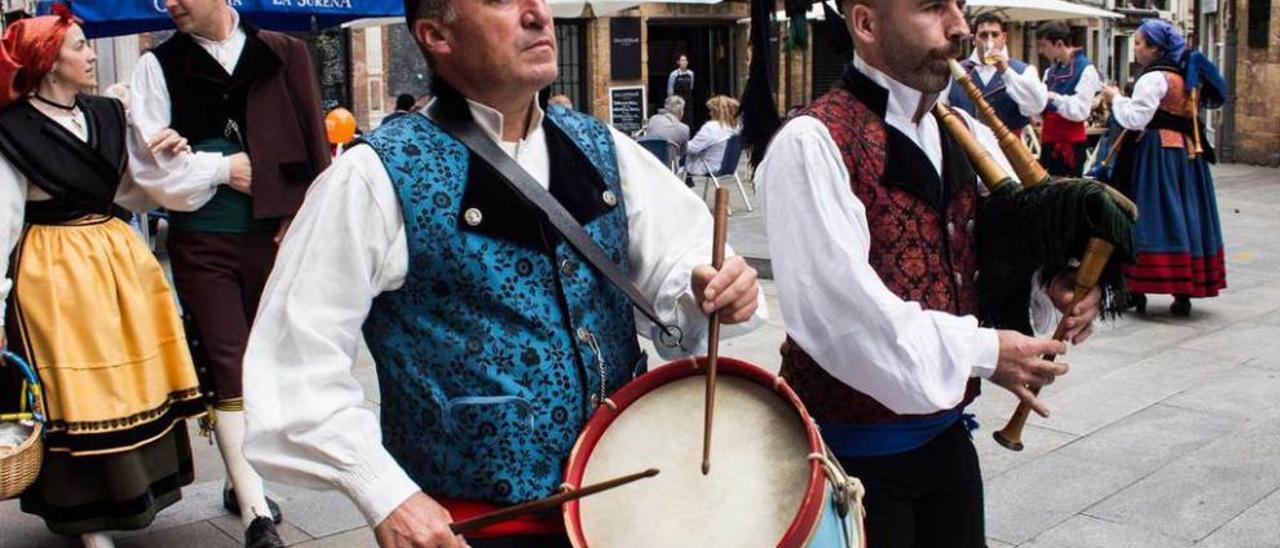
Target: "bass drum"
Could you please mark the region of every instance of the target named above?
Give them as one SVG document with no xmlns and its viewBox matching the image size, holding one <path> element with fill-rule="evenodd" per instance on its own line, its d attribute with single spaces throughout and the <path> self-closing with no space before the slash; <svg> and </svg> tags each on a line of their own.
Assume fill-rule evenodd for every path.
<svg viewBox="0 0 1280 548">
<path fill-rule="evenodd" d="M 815 426 L 796 395 L 781 378 L 747 362 L 730 358 L 719 358 L 710 472 L 705 477 L 701 472 L 705 383 L 701 359 L 670 362 L 636 379 L 611 396 L 592 416 L 574 447 L 566 471 L 567 487 L 576 488 L 651 468 L 659 468 L 660 475 L 565 504 L 562 510 L 571 542 L 578 548 L 681 547 L 779 547 L 862 548 L 862 484 L 844 474 L 834 459 L 830 458 Z"/>
</svg>

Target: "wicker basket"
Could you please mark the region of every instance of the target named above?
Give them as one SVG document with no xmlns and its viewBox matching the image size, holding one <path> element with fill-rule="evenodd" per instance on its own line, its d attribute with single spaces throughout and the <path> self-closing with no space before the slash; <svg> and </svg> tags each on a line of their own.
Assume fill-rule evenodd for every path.
<svg viewBox="0 0 1280 548">
<path fill-rule="evenodd" d="M 16 497 L 32 484 L 39 474 L 43 455 L 42 435 L 44 430 L 42 400 L 38 377 L 28 364 L 19 357 L 9 352 L 4 352 L 0 359 L 0 366 L 11 364 L 18 366 L 27 380 L 20 395 L 23 401 L 21 407 L 24 412 L 18 414 L 34 419 L 34 426 L 27 439 L 16 447 L 0 449 L 0 501 Z"/>
</svg>

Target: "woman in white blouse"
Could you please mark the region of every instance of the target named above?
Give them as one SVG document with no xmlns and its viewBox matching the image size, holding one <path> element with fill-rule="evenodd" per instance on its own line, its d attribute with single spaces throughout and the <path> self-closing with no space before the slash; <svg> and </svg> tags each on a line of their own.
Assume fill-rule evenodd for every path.
<svg viewBox="0 0 1280 548">
<path fill-rule="evenodd" d="M 178 313 L 162 268 L 137 235 L 118 216 L 122 206 L 145 211 L 148 200 L 126 175 L 125 113 L 118 100 L 79 94 L 96 86 L 95 57 L 78 23 L 64 7 L 53 15 L 21 20 L 8 26 L 0 50 L 0 142 L 0 314 L 0 346 L 25 359 L 36 370 L 42 389 L 45 426 L 43 462 L 37 479 L 21 496 L 21 511 L 40 515 L 53 533 L 80 537 L 87 547 L 110 547 L 109 531 L 146 528 L 160 511 L 181 499 L 180 487 L 193 481 L 192 455 L 184 421 L 204 413 L 204 405 Z M 0 370 L 0 412 L 15 411 L 8 406 L 18 401 L 16 384 L 6 368 Z M 156 150 L 183 150 L 186 141 L 164 132 Z"/>
<path fill-rule="evenodd" d="M 707 105 L 711 117 L 699 130 L 692 140 L 687 144 L 686 170 L 689 175 L 706 175 L 719 169 L 723 160 L 729 139 L 740 131 L 737 125 L 739 101 L 724 95 L 718 95 L 708 100 Z"/>
<path fill-rule="evenodd" d="M 1115 184 L 1131 195 L 1142 213 L 1135 228 L 1138 250 L 1137 263 L 1126 268 L 1125 274 L 1139 312 L 1145 311 L 1147 293 L 1173 294 L 1171 312 L 1176 316 L 1190 315 L 1192 298 L 1215 297 L 1226 285 L 1222 236 L 1209 163 L 1215 158 L 1200 121 L 1199 109 L 1220 107 L 1225 97 L 1225 84 L 1217 69 L 1199 51 L 1189 51 L 1184 38 L 1170 22 L 1150 19 L 1142 24 L 1135 36 L 1135 56 L 1145 70 L 1134 85 L 1132 97 L 1124 97 L 1114 86 L 1103 89 L 1103 99 L 1111 102 L 1114 120 L 1124 128 L 1113 172 Z"/>
</svg>

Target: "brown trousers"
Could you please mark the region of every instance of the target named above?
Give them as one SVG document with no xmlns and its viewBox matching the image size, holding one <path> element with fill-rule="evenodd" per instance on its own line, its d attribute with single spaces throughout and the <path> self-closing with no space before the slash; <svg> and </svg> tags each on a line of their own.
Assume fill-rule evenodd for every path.
<svg viewBox="0 0 1280 548">
<path fill-rule="evenodd" d="M 226 234 L 172 230 L 167 243 L 175 285 L 188 327 L 188 337 L 194 361 L 206 394 L 215 405 L 239 401 L 242 397 L 242 362 L 251 326 L 275 257 L 274 231 L 244 234 Z"/>
</svg>

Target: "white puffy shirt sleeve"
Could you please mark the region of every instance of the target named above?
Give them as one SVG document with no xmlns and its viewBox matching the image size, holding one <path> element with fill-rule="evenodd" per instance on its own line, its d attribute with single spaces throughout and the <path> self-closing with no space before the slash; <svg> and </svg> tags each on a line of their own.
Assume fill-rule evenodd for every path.
<svg viewBox="0 0 1280 548">
<path fill-rule="evenodd" d="M 1143 75 L 1135 82 L 1132 97 L 1124 97 L 1118 96 L 1113 99 L 1112 112 L 1117 122 L 1126 129 L 1133 131 L 1140 131 L 1145 129 L 1154 117 L 1161 103 L 1168 91 L 1168 82 L 1163 72 L 1155 71 Z"/>
<path fill-rule="evenodd" d="M 1029 117 L 1041 114 L 1047 105 L 1048 99 L 1048 92 L 1047 87 L 1041 79 L 1037 68 L 1033 65 L 1027 65 L 1022 75 L 1011 69 L 1004 71 L 1003 78 L 1007 91 L 1012 99 L 1018 104 L 1020 113 L 1025 116 Z"/>
<path fill-rule="evenodd" d="M 1054 103 L 1060 115 L 1068 120 L 1075 122 L 1084 122 L 1088 120 L 1096 96 L 1103 87 L 1101 79 L 1095 66 L 1091 65 L 1084 70 L 1073 94 L 1068 96 L 1059 95 Z"/>
<path fill-rule="evenodd" d="M 13 165 L 7 158 L 0 156 L 0 329 L 5 325 L 6 309 L 9 294 L 12 287 L 12 281 L 9 277 L 9 260 L 23 230 L 25 209 L 27 199 L 28 185 L 27 179 Z"/>
<path fill-rule="evenodd" d="M 317 489 L 338 488 L 354 501 L 371 526 L 380 522 L 419 488 L 382 445 L 380 424 L 374 411 L 365 405 L 365 395 L 353 372 L 361 329 L 376 295 L 402 286 L 407 270 L 407 248 L 399 200 L 381 162 L 371 147 L 358 145 L 341 156 L 314 182 L 282 245 L 264 293 L 244 357 L 244 389 L 247 429 L 245 455 L 264 477 Z"/>
<path fill-rule="evenodd" d="M 129 111 L 130 127 L 128 134 L 129 170 L 135 182 L 159 205 L 173 211 L 195 211 L 212 199 L 218 185 L 227 183 L 229 179 L 229 160 L 220 154 L 204 152 L 167 153 L 153 154 L 147 144 L 171 124 L 171 103 L 163 70 L 154 54 L 148 53 L 140 57 L 132 80 Z"/>
<path fill-rule="evenodd" d="M 979 327 L 976 318 L 924 310 L 916 303 L 902 300 L 888 289 L 869 264 L 870 237 L 864 206 L 849 189 L 849 176 L 839 152 L 826 127 L 813 117 L 803 116 L 790 121 L 774 139 L 757 175 L 767 223 L 772 263 L 788 334 L 822 367 L 839 380 L 867 394 L 899 414 L 923 414 L 951 408 L 961 401 L 971 376 L 988 377 L 993 370 L 999 353 L 996 331 Z"/>
<path fill-rule="evenodd" d="M 630 279 L 653 304 L 655 311 L 664 322 L 678 326 L 683 333 L 684 349 L 696 353 L 705 353 L 707 320 L 698 305 L 691 287 L 692 268 L 711 263 L 713 220 L 706 204 L 654 156 L 634 141 L 615 130 L 610 130 L 616 145 L 620 175 L 628 215 Z M 756 314 L 746 323 L 722 326 L 722 339 L 738 336 L 757 328 L 769 315 L 761 289 Z M 657 341 L 656 329 L 649 320 L 637 315 L 637 330 Z M 683 356 L 685 351 L 654 344 L 663 358 L 672 359 Z M 726 245 L 726 258 L 734 255 L 733 250 Z"/>
</svg>

